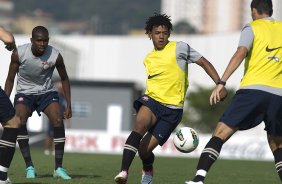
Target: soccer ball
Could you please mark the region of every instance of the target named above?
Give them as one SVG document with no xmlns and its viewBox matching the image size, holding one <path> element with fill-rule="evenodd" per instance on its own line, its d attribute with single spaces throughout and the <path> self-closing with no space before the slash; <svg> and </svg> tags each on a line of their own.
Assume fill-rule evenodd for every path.
<svg viewBox="0 0 282 184">
<path fill-rule="evenodd" d="M 189 127 L 183 127 L 176 131 L 176 132 L 174 136 L 173 141 L 174 145 L 180 152 L 187 153 L 194 151 L 197 147 L 199 143 L 199 139 L 198 134 L 195 130 Z"/>
</svg>

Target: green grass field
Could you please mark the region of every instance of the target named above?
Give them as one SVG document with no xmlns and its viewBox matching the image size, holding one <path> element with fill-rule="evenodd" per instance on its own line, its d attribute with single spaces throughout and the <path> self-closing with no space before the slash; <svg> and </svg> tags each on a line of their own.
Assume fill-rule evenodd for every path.
<svg viewBox="0 0 282 184">
<path fill-rule="evenodd" d="M 13 183 L 14 184 L 65 184 L 114 184 L 113 179 L 119 170 L 121 161 L 121 155 L 81 154 L 66 153 L 64 159 L 64 166 L 73 179 L 68 181 L 58 180 L 52 178 L 52 173 L 54 165 L 54 161 L 53 156 L 47 156 L 43 154 L 43 150 L 32 148 L 32 152 L 33 160 L 39 177 L 35 179 L 25 179 L 25 167 L 23 159 L 17 148 L 14 159 L 9 170 L 9 176 Z M 279 179 L 272 162 L 244 161 L 218 160 L 208 175 L 206 180 L 206 184 L 271 184 L 280 183 Z M 192 178 L 195 172 L 195 168 L 197 163 L 197 159 L 185 158 L 156 157 L 155 164 L 155 171 L 154 184 L 184 184 L 185 179 Z M 130 171 L 129 180 L 128 184 L 139 184 L 141 175 L 141 163 L 138 157 L 136 157 Z"/>
</svg>

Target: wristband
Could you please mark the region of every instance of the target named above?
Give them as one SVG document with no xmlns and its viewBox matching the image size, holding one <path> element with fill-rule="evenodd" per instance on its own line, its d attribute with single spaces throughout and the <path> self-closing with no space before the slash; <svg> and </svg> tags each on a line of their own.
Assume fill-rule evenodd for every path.
<svg viewBox="0 0 282 184">
<path fill-rule="evenodd" d="M 219 79 L 216 81 L 216 85 L 219 85 L 220 84 L 224 86 L 226 85 L 226 82 Z"/>
</svg>

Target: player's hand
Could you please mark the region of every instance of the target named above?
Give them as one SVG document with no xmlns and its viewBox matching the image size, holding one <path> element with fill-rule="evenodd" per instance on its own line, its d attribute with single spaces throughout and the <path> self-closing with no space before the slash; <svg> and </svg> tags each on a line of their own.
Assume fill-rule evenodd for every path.
<svg viewBox="0 0 282 184">
<path fill-rule="evenodd" d="M 66 108 L 65 112 L 64 113 L 64 119 L 68 119 L 72 117 L 72 112 L 71 108 Z"/>
<path fill-rule="evenodd" d="M 5 43 L 6 46 L 4 47 L 9 51 L 11 51 L 15 49 L 16 47 L 15 42 L 10 42 L 12 43 Z"/>
<path fill-rule="evenodd" d="M 220 85 L 217 85 L 215 89 L 213 91 L 210 97 L 210 104 L 212 105 L 224 100 L 227 96 L 227 94 L 228 94 L 226 89 L 223 85 L 219 84 Z"/>
</svg>

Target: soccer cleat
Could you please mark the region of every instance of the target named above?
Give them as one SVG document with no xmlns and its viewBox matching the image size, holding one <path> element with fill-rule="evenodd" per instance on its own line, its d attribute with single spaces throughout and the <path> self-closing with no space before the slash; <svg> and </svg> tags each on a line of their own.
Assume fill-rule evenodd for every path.
<svg viewBox="0 0 282 184">
<path fill-rule="evenodd" d="M 121 171 L 114 179 L 114 181 L 118 184 L 127 184 L 128 175 L 127 171 Z"/>
<path fill-rule="evenodd" d="M 31 178 L 36 178 L 36 172 L 34 167 L 32 166 L 30 166 L 26 168 L 26 178 L 33 179 Z"/>
<path fill-rule="evenodd" d="M 12 184 L 12 183 L 8 177 L 5 181 L 0 180 L 0 184 Z"/>
<path fill-rule="evenodd" d="M 149 171 L 146 171 L 142 170 L 142 175 L 141 184 L 153 184 L 153 170 Z"/>
<path fill-rule="evenodd" d="M 60 167 L 59 167 L 54 171 L 53 176 L 55 178 L 61 178 L 65 180 L 69 180 L 72 178 L 67 174 L 66 170 Z"/>
<path fill-rule="evenodd" d="M 185 184 L 205 184 L 201 181 L 196 182 L 192 181 L 186 181 Z"/>
</svg>

